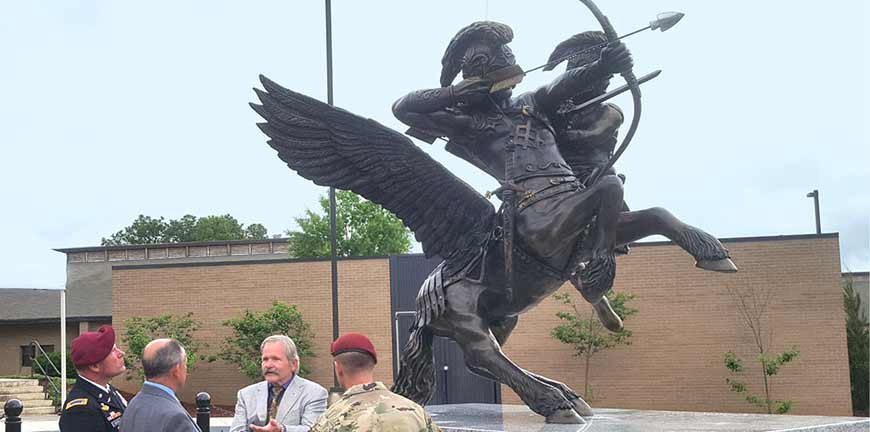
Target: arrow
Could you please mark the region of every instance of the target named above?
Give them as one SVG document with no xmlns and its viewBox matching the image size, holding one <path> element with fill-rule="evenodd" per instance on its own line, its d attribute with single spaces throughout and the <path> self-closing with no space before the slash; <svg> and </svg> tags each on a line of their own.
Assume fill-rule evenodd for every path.
<svg viewBox="0 0 870 432">
<path fill-rule="evenodd" d="M 603 102 L 612 98 L 630 89 L 629 85 L 623 85 L 619 87 L 596 97 L 588 100 L 582 104 L 565 111 L 563 114 L 567 114 L 580 111 L 589 106 Z M 649 74 L 643 76 L 637 79 L 637 84 L 642 84 L 655 78 L 661 73 L 661 70 L 657 70 Z"/>
<path fill-rule="evenodd" d="M 607 46 L 610 42 L 600 44 L 591 46 L 558 59 L 524 71 L 520 73 L 499 81 L 492 86 L 490 92 L 493 93 L 511 87 L 520 83 L 525 75 L 540 69 L 551 70 L 564 61 L 569 60 L 591 50 Z M 651 21 L 649 25 L 618 37 L 614 40 L 619 40 L 647 30 L 659 30 L 663 32 L 671 28 L 679 22 L 686 14 L 679 12 L 664 12 L 657 15 L 656 20 Z"/>
</svg>

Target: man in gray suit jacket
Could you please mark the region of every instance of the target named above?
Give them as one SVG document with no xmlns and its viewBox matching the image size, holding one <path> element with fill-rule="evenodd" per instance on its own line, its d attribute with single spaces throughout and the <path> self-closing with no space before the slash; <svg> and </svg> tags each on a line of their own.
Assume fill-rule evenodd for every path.
<svg viewBox="0 0 870 432">
<path fill-rule="evenodd" d="M 327 391 L 319 385 L 296 375 L 299 365 L 299 358 L 295 344 L 289 337 L 282 335 L 276 335 L 266 338 L 261 345 L 261 366 L 265 380 L 242 389 L 238 392 L 234 418 L 229 432 L 307 432 L 326 408 Z"/>
<path fill-rule="evenodd" d="M 158 339 L 149 343 L 143 350 L 142 364 L 146 380 L 138 394 L 129 403 L 121 422 L 120 429 L 125 432 L 202 432 L 175 396 L 175 392 L 185 385 L 187 374 L 187 361 L 186 352 L 179 342 L 173 339 Z"/>
</svg>

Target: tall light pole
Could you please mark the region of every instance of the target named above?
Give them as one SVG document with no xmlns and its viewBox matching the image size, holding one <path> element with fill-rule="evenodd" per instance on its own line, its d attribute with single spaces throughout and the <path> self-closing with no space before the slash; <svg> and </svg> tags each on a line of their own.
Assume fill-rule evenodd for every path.
<svg viewBox="0 0 870 432">
<path fill-rule="evenodd" d="M 336 194 L 334 186 L 329 188 L 330 220 L 331 261 L 332 301 L 332 326 L 333 340 L 337 339 L 339 335 L 338 281 L 337 261 L 336 218 Z M 332 49 L 331 3 L 331 0 L 325 0 L 326 44 L 327 66 L 327 93 L 328 105 L 333 106 L 333 72 Z M 334 387 L 340 387 L 334 372 Z"/>
<path fill-rule="evenodd" d="M 815 214 L 816 234 L 819 235 L 821 234 L 820 216 L 819 201 L 819 193 L 817 189 L 815 189 L 811 192 L 807 193 L 806 197 L 812 197 L 814 200 Z"/>
</svg>

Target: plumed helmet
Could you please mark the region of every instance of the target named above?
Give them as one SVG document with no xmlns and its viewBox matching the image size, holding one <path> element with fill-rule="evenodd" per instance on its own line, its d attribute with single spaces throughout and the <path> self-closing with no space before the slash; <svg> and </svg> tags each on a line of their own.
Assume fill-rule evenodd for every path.
<svg viewBox="0 0 870 432">
<path fill-rule="evenodd" d="M 450 85 L 466 63 L 465 53 L 467 49 L 473 42 L 484 41 L 501 46 L 508 44 L 513 38 L 512 28 L 504 24 L 492 21 L 477 21 L 460 30 L 449 43 L 442 59 L 442 69 L 440 79 L 441 86 L 445 87 Z"/>
</svg>

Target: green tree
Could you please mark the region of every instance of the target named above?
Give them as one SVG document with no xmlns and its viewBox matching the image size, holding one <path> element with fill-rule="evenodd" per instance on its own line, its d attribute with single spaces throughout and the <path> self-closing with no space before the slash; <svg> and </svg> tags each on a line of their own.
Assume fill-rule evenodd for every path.
<svg viewBox="0 0 870 432">
<path fill-rule="evenodd" d="M 395 215 L 373 202 L 363 199 L 358 195 L 349 191 L 337 190 L 336 195 L 336 210 L 337 256 L 369 256 L 407 253 L 411 246 L 410 232 Z M 307 209 L 304 217 L 295 219 L 300 231 L 288 231 L 290 256 L 297 258 L 326 257 L 330 255 L 329 199 L 321 196 L 320 201 L 321 210 L 320 214 Z"/>
<path fill-rule="evenodd" d="M 843 281 L 843 292 L 844 308 L 846 316 L 846 330 L 850 372 L 851 390 L 853 411 L 857 415 L 865 415 L 870 409 L 870 397 L 868 397 L 868 382 L 870 382 L 870 332 L 868 332 L 868 321 L 861 315 L 861 299 L 857 294 L 854 288 L 854 280 L 849 277 Z"/>
<path fill-rule="evenodd" d="M 163 217 L 156 219 L 143 215 L 139 215 L 137 219 L 130 225 L 112 235 L 108 238 L 103 238 L 101 242 L 103 246 L 130 244 L 151 244 L 164 242 L 166 234 L 167 224 Z"/>
<path fill-rule="evenodd" d="M 556 315 L 564 322 L 551 330 L 552 337 L 573 347 L 575 356 L 583 358 L 585 362 L 584 398 L 589 399 L 590 395 L 589 377 L 590 369 L 590 362 L 593 355 L 603 350 L 623 344 L 629 345 L 632 332 L 626 329 L 616 333 L 606 330 L 597 318 L 595 313 L 591 306 L 587 306 L 582 309 L 569 293 L 558 293 L 553 295 L 554 299 L 570 307 L 571 311 L 560 311 Z M 615 293 L 611 291 L 606 294 L 612 307 L 619 317 L 624 320 L 628 317 L 637 313 L 637 309 L 630 308 L 626 304 L 636 296 L 629 293 Z"/>
<path fill-rule="evenodd" d="M 200 354 L 200 351 L 206 349 L 208 345 L 198 342 L 193 335 L 202 325 L 192 318 L 192 312 L 182 316 L 164 315 L 152 317 L 132 317 L 124 321 L 124 331 L 122 335 L 122 340 L 127 347 L 125 351 L 125 363 L 129 371 L 141 379 L 144 375 L 141 366 L 142 353 L 146 345 L 151 341 L 158 338 L 174 338 L 184 346 L 187 356 L 187 367 L 193 371 L 198 360 L 213 362 L 217 357 Z M 126 378 L 131 379 L 131 373 Z"/>
<path fill-rule="evenodd" d="M 129 226 L 102 240 L 101 244 L 105 246 L 118 245 L 168 243 L 254 239 L 266 239 L 268 234 L 266 228 L 261 224 L 255 223 L 246 227 L 231 215 L 227 214 L 219 216 L 209 216 L 198 218 L 192 215 L 186 215 L 179 219 L 174 219 L 167 221 L 162 217 L 156 219 L 147 216 L 141 215 Z"/>
<path fill-rule="evenodd" d="M 266 239 L 268 235 L 267 229 L 261 224 L 256 223 L 248 226 L 244 229 L 245 234 L 245 238 L 250 239 Z"/>
<path fill-rule="evenodd" d="M 167 224 L 167 228 L 163 240 L 168 243 L 193 242 L 195 237 L 194 232 L 197 222 L 197 217 L 188 214 L 179 219 L 170 220 Z"/>
<path fill-rule="evenodd" d="M 314 335 L 309 324 L 305 322 L 301 314 L 295 305 L 290 305 L 280 302 L 274 302 L 271 308 L 265 311 L 256 313 L 246 309 L 241 318 L 235 318 L 224 321 L 223 325 L 232 328 L 233 335 L 227 338 L 218 356 L 225 361 L 238 367 L 243 374 L 253 380 L 262 377 L 260 362 L 260 345 L 266 337 L 278 334 L 289 336 L 295 342 L 300 360 L 300 367 L 299 374 L 305 376 L 309 371 L 303 359 L 316 356 L 312 350 Z"/>
<path fill-rule="evenodd" d="M 778 374 L 782 366 L 795 360 L 800 355 L 796 346 L 777 354 L 771 353 L 771 347 L 774 343 L 773 336 L 773 330 L 767 322 L 768 307 L 774 296 L 773 290 L 769 287 L 748 286 L 744 287 L 729 287 L 728 292 L 734 301 L 737 309 L 744 323 L 751 332 L 755 343 L 754 349 L 757 353 L 756 360 L 759 366 L 764 392 L 764 398 L 750 393 L 746 383 L 733 377 L 725 378 L 730 390 L 743 396 L 746 402 L 765 409 L 769 415 L 775 411 L 779 414 L 784 414 L 790 411 L 794 404 L 793 400 L 777 400 L 772 398 L 773 377 Z M 729 351 L 724 354 L 724 365 L 735 376 L 740 376 L 746 371 L 742 361 L 733 351 Z"/>
</svg>

